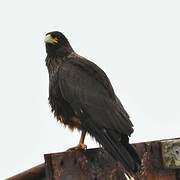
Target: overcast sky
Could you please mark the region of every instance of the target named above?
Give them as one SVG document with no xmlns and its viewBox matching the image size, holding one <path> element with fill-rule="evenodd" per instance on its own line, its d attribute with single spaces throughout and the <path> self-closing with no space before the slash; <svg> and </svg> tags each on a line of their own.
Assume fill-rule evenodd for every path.
<svg viewBox="0 0 180 180">
<path fill-rule="evenodd" d="M 78 143 L 80 135 L 76 132 L 73 133 L 58 124 L 51 113 L 48 103 L 48 73 L 45 64 L 45 56 L 44 37 L 46 32 L 57 30 L 62 32 L 66 35 L 76 52 L 96 63 L 106 72 L 112 83 L 117 95 L 130 115 L 135 131 L 131 137 L 131 142 L 139 142 L 159 139 L 180 137 L 180 128 L 179 124 L 180 116 L 180 85 L 179 81 L 180 73 L 180 1 L 153 0 L 149 1 L 139 0 L 135 1 L 105 0 L 93 0 L 89 1 L 79 0 L 74 1 L 62 0 L 47 1 L 41 0 L 37 1 L 33 0 L 29 1 L 18 0 L 14 1 L 7 0 L 0 3 L 0 20 L 1 24 L 0 33 L 0 110 L 0 140 L 1 144 L 0 157 L 0 179 L 14 175 L 22 171 L 44 162 L 43 154 L 63 151 Z M 92 139 L 88 137 L 85 141 L 89 148 L 98 146 Z"/>
</svg>

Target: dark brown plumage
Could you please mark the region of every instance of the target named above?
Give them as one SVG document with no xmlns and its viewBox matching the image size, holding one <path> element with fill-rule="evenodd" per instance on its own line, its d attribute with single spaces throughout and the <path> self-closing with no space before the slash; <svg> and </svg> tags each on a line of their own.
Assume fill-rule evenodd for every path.
<svg viewBox="0 0 180 180">
<path fill-rule="evenodd" d="M 56 118 L 65 125 L 72 129 L 76 128 L 84 132 L 87 132 L 93 137 L 111 154 L 113 158 L 120 161 L 129 172 L 136 172 L 141 163 L 138 156 L 133 148 L 129 143 L 129 137 L 133 131 L 133 126 L 126 111 L 123 107 L 120 101 L 115 94 L 111 84 L 105 73 L 96 65 L 90 61 L 76 54 L 73 50 L 66 37 L 61 32 L 54 32 L 47 33 L 45 41 L 46 43 L 46 53 L 47 51 L 46 63 L 49 74 L 49 102 Z M 80 141 L 80 145 L 84 142 L 85 133 L 83 137 Z"/>
</svg>

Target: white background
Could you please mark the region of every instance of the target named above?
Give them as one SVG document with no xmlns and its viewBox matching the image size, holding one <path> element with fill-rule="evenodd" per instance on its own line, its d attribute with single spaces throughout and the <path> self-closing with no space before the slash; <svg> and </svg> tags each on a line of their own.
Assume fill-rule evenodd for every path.
<svg viewBox="0 0 180 180">
<path fill-rule="evenodd" d="M 108 75 L 118 96 L 130 115 L 135 127 L 135 131 L 131 138 L 131 142 L 139 142 L 159 139 L 180 137 L 180 128 L 179 124 L 180 116 L 180 85 L 179 81 L 180 73 L 180 5 L 179 1 L 153 0 L 149 1 L 139 0 L 135 1 L 103 0 L 93 0 L 89 1 L 79 0 L 74 1 L 62 0 L 46 1 L 42 0 L 36 1 L 27 1 L 19 0 L 13 1 L 8 0 L 0 2 L 0 119 L 0 140 L 1 144 L 0 153 L 0 179 L 14 175 L 22 171 L 44 162 L 43 153 L 61 152 L 78 143 L 79 135 L 76 131 L 73 133 L 59 125 L 51 114 L 47 99 L 48 97 L 48 75 L 44 60 L 46 55 L 44 44 L 44 39 L 45 33 L 54 30 L 58 30 L 64 33 L 71 43 L 76 52 L 98 64 Z M 90 138 L 86 138 L 86 144 L 90 147 L 95 147 L 99 146 Z"/>
</svg>

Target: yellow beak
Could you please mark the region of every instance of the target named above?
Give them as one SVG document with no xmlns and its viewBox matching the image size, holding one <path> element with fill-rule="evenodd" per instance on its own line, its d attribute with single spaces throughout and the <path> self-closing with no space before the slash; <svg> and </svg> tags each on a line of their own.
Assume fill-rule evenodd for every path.
<svg viewBox="0 0 180 180">
<path fill-rule="evenodd" d="M 45 43 L 57 44 L 59 42 L 57 40 L 53 38 L 49 33 L 47 36 L 46 34 L 45 41 L 44 39 Z"/>
</svg>

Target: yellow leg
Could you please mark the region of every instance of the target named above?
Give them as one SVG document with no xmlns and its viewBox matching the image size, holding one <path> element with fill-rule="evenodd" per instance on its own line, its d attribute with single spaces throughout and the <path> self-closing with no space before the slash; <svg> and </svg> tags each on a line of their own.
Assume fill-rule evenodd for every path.
<svg viewBox="0 0 180 180">
<path fill-rule="evenodd" d="M 86 136 L 86 131 L 82 131 L 81 134 L 80 140 L 78 145 L 67 150 L 67 151 L 80 150 L 86 150 L 87 148 L 88 147 L 84 144 L 85 134 Z"/>
</svg>

